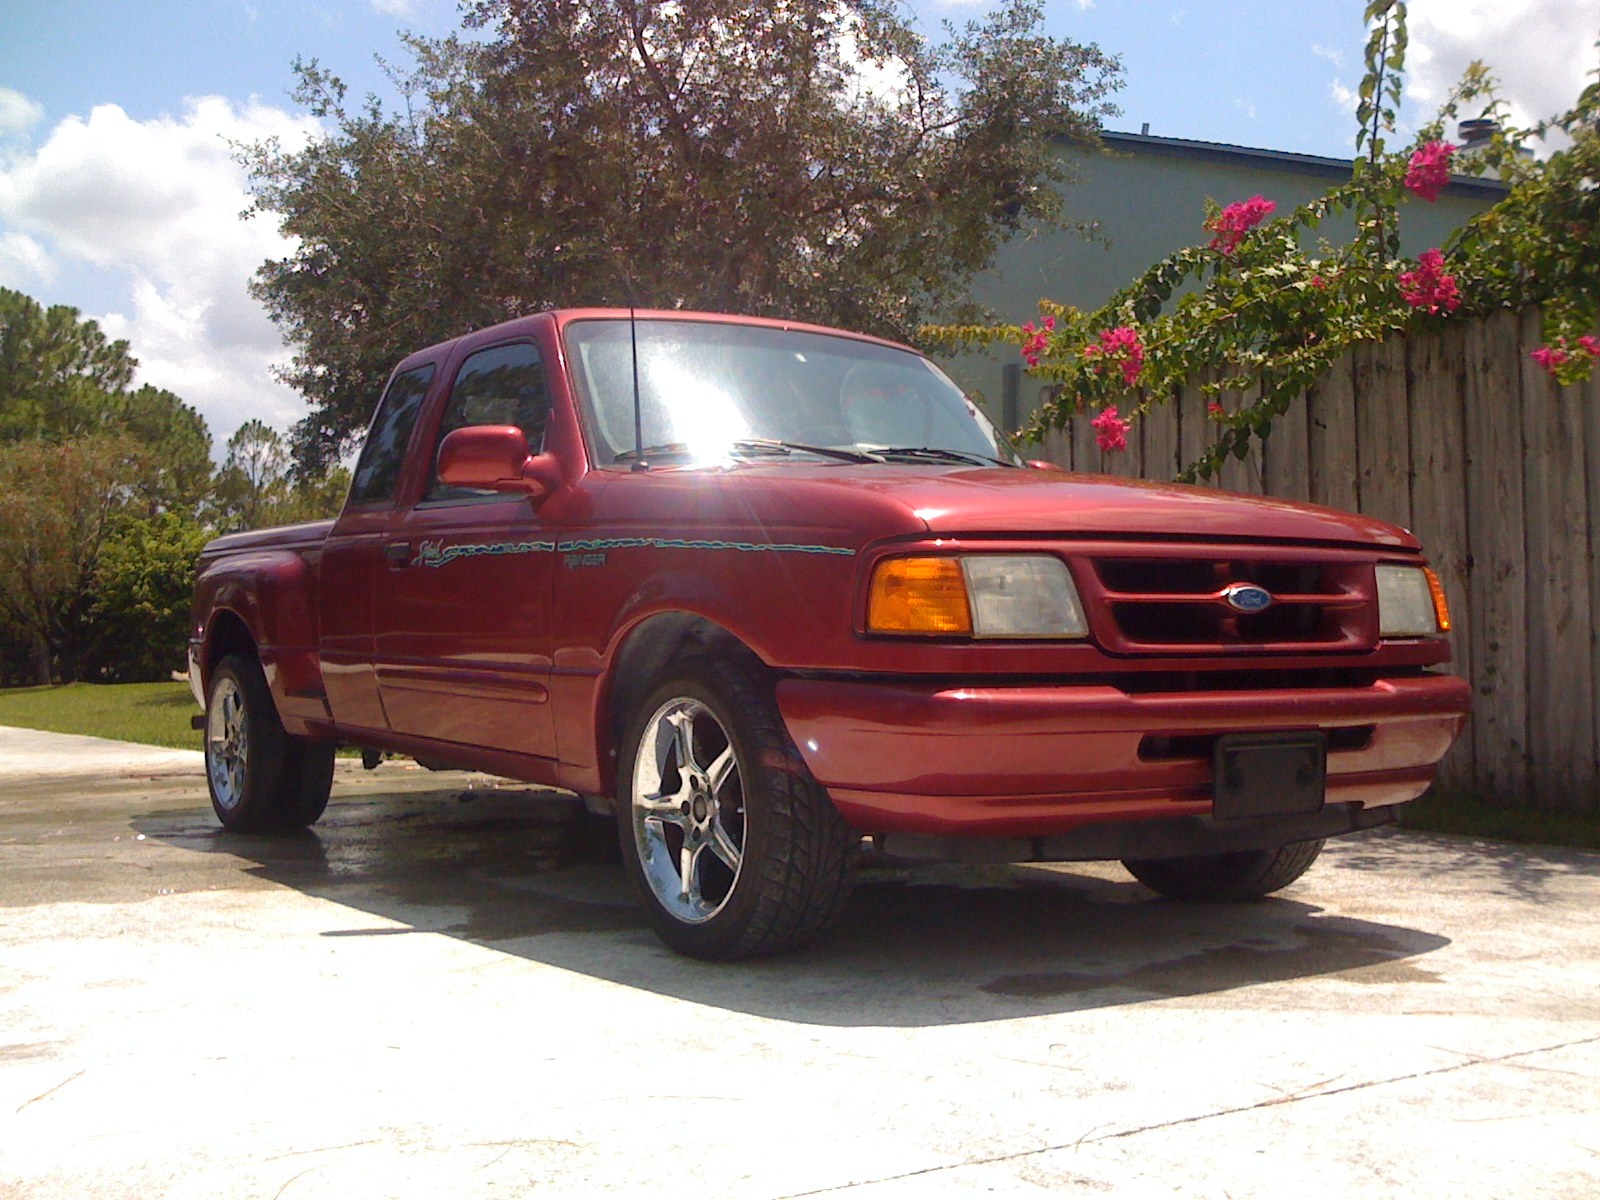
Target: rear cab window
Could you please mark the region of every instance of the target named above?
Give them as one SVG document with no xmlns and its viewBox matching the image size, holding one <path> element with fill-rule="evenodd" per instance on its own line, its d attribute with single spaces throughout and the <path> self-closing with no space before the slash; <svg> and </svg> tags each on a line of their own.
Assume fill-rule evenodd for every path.
<svg viewBox="0 0 1600 1200">
<path fill-rule="evenodd" d="M 392 500 L 405 460 L 405 454 L 418 416 L 435 372 L 434 364 L 425 364 L 396 374 L 386 390 L 355 468 L 347 504 L 361 504 Z"/>
</svg>

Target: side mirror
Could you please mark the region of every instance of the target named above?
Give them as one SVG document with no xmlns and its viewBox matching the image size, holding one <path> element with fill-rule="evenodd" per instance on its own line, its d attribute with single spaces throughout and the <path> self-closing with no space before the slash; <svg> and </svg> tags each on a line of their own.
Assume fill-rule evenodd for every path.
<svg viewBox="0 0 1600 1200">
<path fill-rule="evenodd" d="M 553 454 L 530 455 L 526 436 L 516 426 L 471 426 L 455 430 L 447 435 L 440 447 L 438 463 L 438 476 L 441 483 L 450 486 L 523 493 L 536 501 L 551 493 L 561 482 L 560 465 Z"/>
</svg>

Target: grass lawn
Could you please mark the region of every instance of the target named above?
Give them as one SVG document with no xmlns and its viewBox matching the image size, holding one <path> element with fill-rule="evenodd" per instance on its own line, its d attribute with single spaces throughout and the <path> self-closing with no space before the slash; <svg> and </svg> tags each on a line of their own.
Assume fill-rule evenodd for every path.
<svg viewBox="0 0 1600 1200">
<path fill-rule="evenodd" d="M 1600 815 L 1544 811 L 1526 808 L 1500 808 L 1471 795 L 1431 792 L 1403 809 L 1400 823 L 1403 828 L 1530 844 L 1544 844 L 1600 851 Z"/>
<path fill-rule="evenodd" d="M 187 683 L 174 682 L 111 685 L 83 683 L 48 687 L 0 689 L 0 725 L 100 737 L 173 748 L 200 750 L 202 743 L 201 733 L 190 728 L 190 719 L 198 711 Z"/>
</svg>

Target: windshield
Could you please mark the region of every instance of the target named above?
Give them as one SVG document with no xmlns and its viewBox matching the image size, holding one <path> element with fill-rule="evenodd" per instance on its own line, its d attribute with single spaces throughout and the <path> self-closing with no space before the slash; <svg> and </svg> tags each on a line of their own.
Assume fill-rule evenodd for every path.
<svg viewBox="0 0 1600 1200">
<path fill-rule="evenodd" d="M 587 433 L 598 464 L 632 460 L 640 446 L 657 457 L 673 455 L 706 461 L 776 453 L 832 460 L 943 461 L 926 451 L 948 452 L 947 459 L 1016 464 L 1020 461 L 979 410 L 943 373 L 918 354 L 842 336 L 713 322 L 651 319 L 635 323 L 643 437 L 636 446 L 632 340 L 627 319 L 592 319 L 571 324 L 565 333 Z"/>
</svg>

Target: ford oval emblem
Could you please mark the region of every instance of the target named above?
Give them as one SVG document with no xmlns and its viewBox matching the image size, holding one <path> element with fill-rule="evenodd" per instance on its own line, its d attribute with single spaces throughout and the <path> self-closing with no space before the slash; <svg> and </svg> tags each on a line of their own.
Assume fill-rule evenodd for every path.
<svg viewBox="0 0 1600 1200">
<path fill-rule="evenodd" d="M 1274 599 L 1269 591 L 1255 584 L 1235 583 L 1223 589 L 1221 595 L 1228 605 L 1237 611 L 1248 614 L 1258 613 L 1270 606 Z"/>
</svg>

